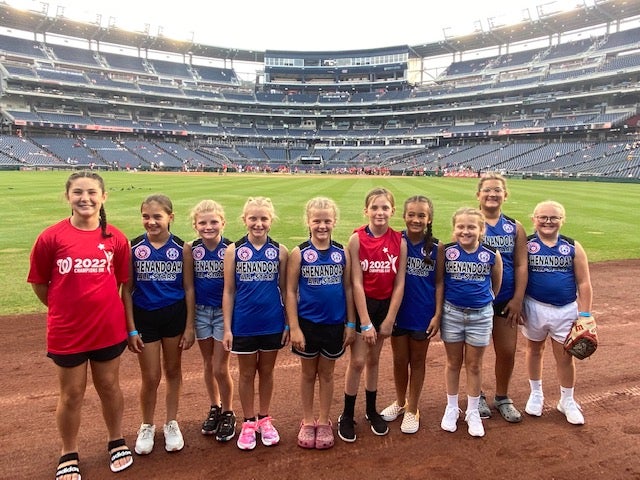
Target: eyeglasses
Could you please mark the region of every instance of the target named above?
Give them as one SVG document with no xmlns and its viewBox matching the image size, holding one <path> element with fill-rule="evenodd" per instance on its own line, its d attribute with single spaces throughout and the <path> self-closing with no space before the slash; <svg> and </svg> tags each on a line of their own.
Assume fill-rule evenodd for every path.
<svg viewBox="0 0 640 480">
<path fill-rule="evenodd" d="M 485 188 L 483 188 L 480 190 L 481 192 L 486 194 L 490 194 L 491 192 L 498 193 L 498 194 L 504 192 L 504 189 L 500 187 L 491 188 L 487 187 Z"/>
<path fill-rule="evenodd" d="M 553 224 L 559 223 L 562 219 L 564 217 L 556 216 L 535 216 L 536 220 L 542 223 L 546 223 L 549 222 Z"/>
</svg>

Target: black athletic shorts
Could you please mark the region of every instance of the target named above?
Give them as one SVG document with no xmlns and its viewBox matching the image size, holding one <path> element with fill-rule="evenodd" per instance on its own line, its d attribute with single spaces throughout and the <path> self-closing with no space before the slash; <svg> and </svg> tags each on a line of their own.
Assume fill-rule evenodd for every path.
<svg viewBox="0 0 640 480">
<path fill-rule="evenodd" d="M 115 345 L 91 351 L 73 354 L 55 354 L 48 352 L 47 356 L 52 359 L 57 366 L 68 368 L 76 367 L 88 361 L 103 362 L 110 361 L 120 356 L 128 344 L 126 340 Z"/>
<path fill-rule="evenodd" d="M 149 343 L 159 341 L 163 338 L 172 338 L 177 336 L 183 334 L 186 327 L 186 303 L 184 299 L 171 305 L 155 310 L 147 310 L 139 308 L 134 305 L 133 310 L 135 327 L 144 343 Z"/>
<path fill-rule="evenodd" d="M 427 339 L 428 335 L 426 331 L 414 330 L 405 329 L 401 328 L 394 327 L 392 331 L 392 336 L 397 337 L 408 335 L 412 339 L 418 341 L 423 341 Z"/>
<path fill-rule="evenodd" d="M 376 330 L 379 331 L 380 326 L 384 319 L 385 319 L 389 309 L 390 303 L 390 298 L 382 300 L 375 299 L 368 297 L 366 297 L 367 310 L 370 318 Z M 361 334 L 360 323 L 360 319 L 356 311 L 356 332 Z"/>
<path fill-rule="evenodd" d="M 299 317 L 298 319 L 300 327 L 305 337 L 305 351 L 300 351 L 292 347 L 291 352 L 305 358 L 309 359 L 316 358 L 319 354 L 328 359 L 333 360 L 340 358 L 344 353 L 343 343 L 344 339 L 344 323 L 334 324 L 318 324 Z"/>
<path fill-rule="evenodd" d="M 261 351 L 275 351 L 280 349 L 283 347 L 282 340 L 282 333 L 274 333 L 276 334 L 271 334 L 251 336 L 233 336 L 231 353 L 238 354 L 252 354 Z"/>
</svg>

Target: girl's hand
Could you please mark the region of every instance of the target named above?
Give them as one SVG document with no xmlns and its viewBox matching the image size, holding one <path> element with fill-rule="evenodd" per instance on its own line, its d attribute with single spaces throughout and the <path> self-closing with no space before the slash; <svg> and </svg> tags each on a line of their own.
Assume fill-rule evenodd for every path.
<svg viewBox="0 0 640 480">
<path fill-rule="evenodd" d="M 285 346 L 289 344 L 290 338 L 290 332 L 289 328 L 285 328 L 283 331 L 282 335 L 281 344 Z"/>
<path fill-rule="evenodd" d="M 427 339 L 430 339 L 434 337 L 438 332 L 440 328 L 440 318 L 434 316 L 431 320 L 429 325 L 426 331 L 427 335 Z"/>
<path fill-rule="evenodd" d="M 225 351 L 230 352 L 232 347 L 233 338 L 233 334 L 229 331 L 224 333 L 223 339 L 222 343 L 225 350 Z"/>
<path fill-rule="evenodd" d="M 522 302 L 518 302 L 511 299 L 506 305 L 501 313 L 506 316 L 509 325 L 514 328 L 519 325 L 523 325 L 524 321 L 522 315 Z"/>
<path fill-rule="evenodd" d="M 345 348 L 352 344 L 355 341 L 356 337 L 356 333 L 354 328 L 351 328 L 345 327 L 344 331 L 343 340 L 343 348 Z"/>
<path fill-rule="evenodd" d="M 187 328 L 184 332 L 178 346 L 184 350 L 187 350 L 192 347 L 195 342 L 195 333 L 193 328 Z"/>
<path fill-rule="evenodd" d="M 129 336 L 127 340 L 128 342 L 128 349 L 132 352 L 137 354 L 142 352 L 144 348 L 144 344 L 140 335 L 138 334 L 133 336 Z"/>
<path fill-rule="evenodd" d="M 385 319 L 381 324 L 379 330 L 379 336 L 383 338 L 387 338 L 387 337 L 391 336 L 394 322 L 391 320 Z"/>
<path fill-rule="evenodd" d="M 303 333 L 300 328 L 292 328 L 290 331 L 290 339 L 292 347 L 301 352 L 305 351 L 305 338 Z"/>
<path fill-rule="evenodd" d="M 375 328 L 371 323 L 371 328 L 365 331 L 361 330 L 361 334 L 365 343 L 370 344 L 368 345 L 373 345 L 376 343 L 377 337 L 377 333 Z"/>
</svg>

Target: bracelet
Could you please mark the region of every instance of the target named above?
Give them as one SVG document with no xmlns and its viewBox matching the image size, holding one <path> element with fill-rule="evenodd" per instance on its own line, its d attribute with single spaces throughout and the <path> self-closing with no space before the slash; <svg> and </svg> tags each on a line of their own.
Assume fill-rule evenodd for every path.
<svg viewBox="0 0 640 480">
<path fill-rule="evenodd" d="M 131 337 L 139 335 L 139 332 L 137 330 L 133 330 L 129 332 L 128 331 L 128 336 Z"/>
<path fill-rule="evenodd" d="M 372 323 L 369 324 L 364 326 L 361 325 L 361 332 L 366 332 L 370 330 L 374 327 Z"/>
<path fill-rule="evenodd" d="M 589 312 L 579 312 L 579 316 L 582 317 L 590 317 L 591 315 L 591 313 Z"/>
<path fill-rule="evenodd" d="M 355 322 L 348 322 L 345 324 L 346 328 L 355 329 Z"/>
<path fill-rule="evenodd" d="M 290 326 L 287 324 L 285 324 L 284 329 L 284 331 L 288 331 L 290 330 Z"/>
</svg>

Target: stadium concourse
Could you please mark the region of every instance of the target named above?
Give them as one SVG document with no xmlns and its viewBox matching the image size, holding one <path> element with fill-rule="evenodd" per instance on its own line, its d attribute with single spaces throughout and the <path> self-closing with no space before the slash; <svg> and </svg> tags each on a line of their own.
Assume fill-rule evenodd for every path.
<svg viewBox="0 0 640 480">
<path fill-rule="evenodd" d="M 399 421 L 390 423 L 390 433 L 384 437 L 373 435 L 364 417 L 363 402 L 356 408 L 357 440 L 352 445 L 338 439 L 331 450 L 303 450 L 295 444 L 302 414 L 299 398 L 299 359 L 285 349 L 280 352 L 275 371 L 275 389 L 271 411 L 281 436 L 281 444 L 273 447 L 258 445 L 253 452 L 239 451 L 234 441 L 222 444 L 200 433 L 202 419 L 209 407 L 202 376 L 202 361 L 196 348 L 183 354 L 183 386 L 178 417 L 185 439 L 185 449 L 171 455 L 163 450 L 161 434 L 156 437 L 156 448 L 150 456 L 135 456 L 133 467 L 116 475 L 109 472 L 104 424 L 99 415 L 99 401 L 93 387 L 88 388 L 80 433 L 80 456 L 83 478 L 124 480 L 146 478 L 158 480 L 263 479 L 299 480 L 304 479 L 471 479 L 476 480 L 585 478 L 601 480 L 640 480 L 638 411 L 640 407 L 640 372 L 637 367 L 637 332 L 640 326 L 640 295 L 629 295 L 629 285 L 636 284 L 640 271 L 640 260 L 593 263 L 591 270 L 594 293 L 594 314 L 598 321 L 600 346 L 590 359 L 577 362 L 576 400 L 582 406 L 586 421 L 584 426 L 571 425 L 555 407 L 560 394 L 551 349 L 546 349 L 543 373 L 545 404 L 542 418 L 526 416 L 520 424 L 508 424 L 496 413 L 484 423 L 487 435 L 480 439 L 469 436 L 462 420 L 456 433 L 443 432 L 439 424 L 446 402 L 444 379 L 445 352 L 439 336 L 433 340 L 428 352 L 425 385 L 419 406 L 421 414 L 421 429 L 414 435 L 401 434 Z M 58 391 L 53 363 L 45 355 L 45 315 L 0 316 L 0 362 L 4 367 L 0 400 L 3 416 L 3 454 L 0 458 L 0 478 L 41 480 L 53 478 L 59 451 L 54 415 Z M 125 397 L 124 432 L 131 447 L 139 426 L 138 395 L 140 372 L 134 355 L 126 351 L 122 357 L 121 382 Z M 524 339 L 520 335 L 514 375 L 510 391 L 516 405 L 523 407 L 530 393 L 524 362 Z M 387 343 L 382 349 L 378 403 L 385 406 L 394 400 L 391 348 Z M 336 363 L 336 388 L 331 410 L 334 423 L 341 407 L 346 358 Z M 485 367 L 493 366 L 493 349 L 487 349 Z M 231 374 L 237 379 L 237 364 L 232 355 Z M 237 393 L 233 404 L 239 408 Z"/>
<path fill-rule="evenodd" d="M 492 25 L 490 30 L 416 45 L 404 45 L 355 51 L 300 52 L 295 50 L 249 51 L 205 45 L 90 23 L 0 5 L 0 169 L 73 168 L 168 170 L 287 171 L 408 175 L 466 175 L 491 170 L 519 176 L 598 178 L 631 181 L 640 179 L 638 132 L 640 3 L 603 0 L 577 5 L 573 10 L 543 14 L 509 25 Z M 240 62 L 258 66 L 255 82 L 240 78 L 233 66 Z"/>
</svg>

